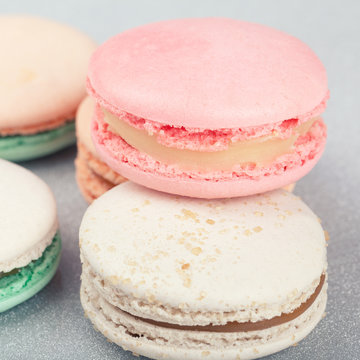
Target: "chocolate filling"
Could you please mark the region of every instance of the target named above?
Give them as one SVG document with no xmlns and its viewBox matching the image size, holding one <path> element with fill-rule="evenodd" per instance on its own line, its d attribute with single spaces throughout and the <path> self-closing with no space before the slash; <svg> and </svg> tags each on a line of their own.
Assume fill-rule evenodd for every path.
<svg viewBox="0 0 360 360">
<path fill-rule="evenodd" d="M 292 320 L 298 317 L 302 314 L 312 305 L 319 294 L 325 282 L 325 273 L 320 278 L 319 284 L 312 295 L 303 303 L 300 306 L 290 313 L 284 313 L 273 318 L 254 322 L 249 321 L 240 323 L 241 322 L 229 322 L 224 325 L 217 325 L 195 326 L 183 326 L 164 322 L 160 322 L 131 315 L 138 320 L 157 326 L 167 328 L 179 330 L 194 331 L 217 332 L 229 333 L 234 332 L 244 332 L 264 330 L 268 328 L 283 324 Z"/>
</svg>

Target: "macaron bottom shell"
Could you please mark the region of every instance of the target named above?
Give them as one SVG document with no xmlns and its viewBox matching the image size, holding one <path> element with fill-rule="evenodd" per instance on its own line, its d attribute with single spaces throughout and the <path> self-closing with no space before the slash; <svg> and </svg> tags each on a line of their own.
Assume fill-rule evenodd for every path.
<svg viewBox="0 0 360 360">
<path fill-rule="evenodd" d="M 323 288 L 314 303 L 302 314 L 297 318 L 281 325 L 261 331 L 239 333 L 239 337 L 243 338 L 240 344 L 231 343 L 234 334 L 224 333 L 198 332 L 193 336 L 192 331 L 176 330 L 149 325 L 124 312 L 117 313 L 113 306 L 108 303 L 104 306 L 101 295 L 94 298 L 94 289 L 83 281 L 80 294 L 82 305 L 85 311 L 85 315 L 90 319 L 96 329 L 110 340 L 123 348 L 136 354 L 155 359 L 163 358 L 171 360 L 198 359 L 216 360 L 220 359 L 231 360 L 246 360 L 255 359 L 281 351 L 291 346 L 295 346 L 312 331 L 322 318 L 326 307 L 327 297 L 327 283 Z M 148 336 L 136 332 L 136 329 L 147 330 L 152 334 Z M 181 345 L 171 344 L 172 341 L 177 342 L 182 341 Z M 229 343 L 224 345 L 224 341 L 229 335 Z M 196 337 L 196 341 L 192 343 L 191 337 Z M 217 336 L 223 337 L 218 343 Z"/>
<path fill-rule="evenodd" d="M 75 135 L 75 125 L 73 121 L 71 121 L 57 128 L 31 135 L 17 135 L 0 137 L 0 158 L 12 161 L 25 161 L 49 155 L 67 147 L 75 143 L 76 140 Z"/>
<path fill-rule="evenodd" d="M 52 243 L 47 247 L 42 255 L 39 259 L 33 261 L 25 267 L 19 269 L 19 271 L 10 275 L 0 278 L 0 313 L 5 311 L 27 300 L 38 292 L 47 285 L 54 275 L 58 267 L 61 251 L 61 239 L 58 232 L 53 239 Z"/>
</svg>

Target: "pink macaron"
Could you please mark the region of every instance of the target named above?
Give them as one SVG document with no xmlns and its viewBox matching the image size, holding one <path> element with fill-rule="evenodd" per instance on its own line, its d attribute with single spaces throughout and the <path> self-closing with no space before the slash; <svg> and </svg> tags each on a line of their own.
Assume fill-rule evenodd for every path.
<svg viewBox="0 0 360 360">
<path fill-rule="evenodd" d="M 280 31 L 262 25 L 224 18 L 203 18 L 165 21 L 132 29 L 111 38 L 96 50 L 90 62 L 87 84 L 88 91 L 97 103 L 92 129 L 93 140 L 100 156 L 111 168 L 133 181 L 160 191 L 200 198 L 214 198 L 244 196 L 280 188 L 296 181 L 308 173 L 320 158 L 326 142 L 326 127 L 320 115 L 324 111 L 329 95 L 326 72 L 320 60 L 308 46 L 299 40 Z"/>
</svg>

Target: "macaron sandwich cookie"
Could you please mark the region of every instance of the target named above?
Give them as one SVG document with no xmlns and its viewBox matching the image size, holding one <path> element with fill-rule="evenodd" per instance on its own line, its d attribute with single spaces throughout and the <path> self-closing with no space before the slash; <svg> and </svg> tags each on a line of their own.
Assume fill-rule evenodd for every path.
<svg viewBox="0 0 360 360">
<path fill-rule="evenodd" d="M 208 200 L 174 196 L 146 188 L 127 182 L 114 188 L 96 200 L 85 213 L 80 229 L 80 247 L 83 266 L 81 292 L 81 300 L 87 316 L 98 330 L 110 340 L 135 353 L 156 359 L 253 359 L 279 351 L 296 343 L 310 333 L 323 316 L 327 297 L 327 276 L 326 243 L 323 230 L 315 214 L 297 197 L 282 189 L 250 197 Z"/>
<path fill-rule="evenodd" d="M 0 242 L 0 312 L 6 311 L 31 297 L 42 289 L 51 279 L 55 273 L 60 260 L 61 242 L 59 234 L 55 201 L 51 191 L 43 181 L 29 171 L 15 164 L 0 159 L 0 197 L 1 201 L 0 212 L 0 227 L 1 231 Z"/>
<path fill-rule="evenodd" d="M 77 146 L 78 150 L 77 157 L 75 161 L 77 183 L 85 199 L 90 203 L 95 199 L 116 185 L 117 185 L 127 180 L 126 179 L 109 168 L 107 164 L 100 160 L 91 138 L 91 123 L 94 112 L 94 102 L 90 97 L 86 97 L 79 107 L 76 116 L 76 124 Z"/>
<path fill-rule="evenodd" d="M 326 142 L 326 127 L 321 117 L 329 95 L 326 72 L 320 60 L 309 47 L 296 38 L 266 26 L 231 19 L 217 18 L 166 20 L 126 31 L 110 39 L 96 50 L 90 61 L 87 83 L 88 92 L 96 101 L 95 119 L 92 131 L 95 145 L 102 159 L 113 169 L 132 181 L 160 191 L 199 198 L 219 198 L 250 195 L 272 190 L 295 182 L 309 172 L 321 156 Z"/>
<path fill-rule="evenodd" d="M 85 35 L 68 26 L 40 18 L 28 16 L 4 15 L 0 17 L 0 45 L 1 49 L 0 88 L 1 103 L 0 108 L 0 158 L 15 161 L 29 160 L 50 154 L 75 143 L 75 131 L 74 120 L 76 109 L 86 94 L 85 87 L 85 81 L 89 58 L 95 48 L 94 42 Z"/>
</svg>

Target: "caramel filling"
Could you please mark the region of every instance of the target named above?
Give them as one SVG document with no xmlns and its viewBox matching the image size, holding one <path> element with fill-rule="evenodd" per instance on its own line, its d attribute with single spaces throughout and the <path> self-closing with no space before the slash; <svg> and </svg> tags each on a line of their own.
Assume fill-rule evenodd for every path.
<svg viewBox="0 0 360 360">
<path fill-rule="evenodd" d="M 142 318 L 129 314 L 131 316 L 138 320 L 157 326 L 167 328 L 179 330 L 192 331 L 219 332 L 225 333 L 257 331 L 280 325 L 295 319 L 304 313 L 314 302 L 318 296 L 325 282 L 325 273 L 320 278 L 319 284 L 312 295 L 303 303 L 291 313 L 284 313 L 273 318 L 255 322 L 247 321 L 249 322 L 230 322 L 224 325 L 217 325 L 195 326 L 185 326 L 163 322 L 160 322 L 149 319 Z"/>
<path fill-rule="evenodd" d="M 230 143 L 226 150 L 208 152 L 174 148 L 165 146 L 157 142 L 156 136 L 150 135 L 144 130 L 140 130 L 135 128 L 104 109 L 102 109 L 104 113 L 104 120 L 109 126 L 109 130 L 119 136 L 130 145 L 141 152 L 148 154 L 155 159 L 168 164 L 176 164 L 185 170 L 231 170 L 235 164 L 254 163 L 258 165 L 265 165 L 271 162 L 278 157 L 291 152 L 294 144 L 299 136 L 308 132 L 316 119 L 312 119 L 295 128 L 292 135 L 288 138 L 282 140 L 279 136 L 273 135 L 265 136 L 254 139 Z"/>
</svg>

